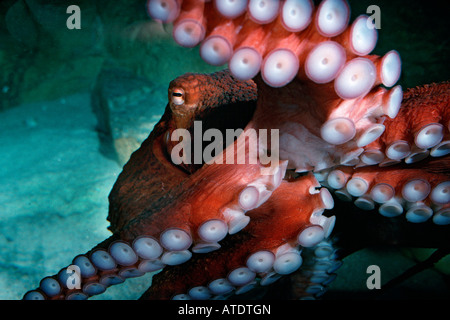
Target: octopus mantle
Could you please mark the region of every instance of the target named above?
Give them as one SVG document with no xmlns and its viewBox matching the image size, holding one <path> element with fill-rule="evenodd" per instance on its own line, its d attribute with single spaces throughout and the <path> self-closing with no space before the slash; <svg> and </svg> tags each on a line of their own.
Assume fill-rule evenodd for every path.
<svg viewBox="0 0 450 320">
<path fill-rule="evenodd" d="M 159 271 L 143 299 L 194 299 L 229 298 L 263 289 L 266 296 L 283 282 L 289 298 L 316 298 L 322 295 L 341 264 L 338 248 L 345 248 L 348 252 L 372 244 L 388 244 L 437 247 L 448 246 L 450 217 L 450 108 L 450 83 L 433 84 L 403 91 L 396 83 L 401 73 L 399 53 L 392 51 L 381 57 L 369 55 L 376 43 L 376 30 L 367 27 L 368 16 L 361 16 L 348 27 L 349 9 L 345 1 L 323 1 L 316 9 L 310 1 L 269 1 L 269 11 L 263 6 L 233 6 L 241 1 L 148 1 L 151 17 L 174 24 L 174 39 L 182 45 L 190 47 L 200 44 L 202 57 L 211 64 L 228 63 L 230 69 L 208 75 L 186 74 L 170 82 L 165 113 L 150 135 L 125 165 L 109 196 L 110 205 L 108 218 L 113 235 L 86 253 L 75 257 L 72 265 L 41 281 L 39 288 L 28 292 L 24 299 L 84 299 L 103 292 L 110 286 L 149 272 Z M 351 205 L 370 212 L 364 216 Z M 237 135 L 228 140 L 231 131 Z"/>
</svg>

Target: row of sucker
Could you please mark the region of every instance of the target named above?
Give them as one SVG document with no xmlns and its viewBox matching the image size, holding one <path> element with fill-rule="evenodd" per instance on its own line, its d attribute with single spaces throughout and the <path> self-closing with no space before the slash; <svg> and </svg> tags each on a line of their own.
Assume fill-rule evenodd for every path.
<svg viewBox="0 0 450 320">
<path fill-rule="evenodd" d="M 184 251 L 166 251 L 156 239 L 148 236 L 142 236 L 134 240 L 132 244 L 120 240 L 112 242 L 107 250 L 103 249 L 96 249 L 87 255 L 80 255 L 74 258 L 70 266 L 62 269 L 56 276 L 44 278 L 40 283 L 39 288 L 35 290 L 27 292 L 24 297 L 25 300 L 60 299 L 73 300 L 84 300 L 92 296 L 105 292 L 108 287 L 122 283 L 128 278 L 140 277 L 149 272 L 153 272 L 161 270 L 167 264 L 179 264 L 185 261 Z M 174 254 L 182 255 L 177 257 L 170 256 Z"/>
<path fill-rule="evenodd" d="M 319 235 L 315 226 L 306 229 L 312 238 L 303 246 L 298 243 L 296 245 L 286 244 L 279 247 L 274 250 L 263 250 L 255 252 L 248 257 L 244 266 L 233 269 L 225 278 L 218 278 L 205 285 L 193 287 L 186 292 L 174 295 L 172 300 L 223 300 L 235 295 L 241 295 L 261 286 L 269 286 L 284 276 L 290 276 L 295 279 L 293 292 L 295 299 L 311 299 L 318 298 L 325 292 L 326 288 L 336 277 L 335 271 L 343 264 L 337 259 L 336 250 L 332 245 L 330 240 L 324 238 L 323 234 Z M 302 288 L 302 294 L 297 294 L 300 284 Z M 299 276 L 303 280 L 297 284 Z"/>
<path fill-rule="evenodd" d="M 321 184 L 330 188 L 338 198 L 344 201 L 353 201 L 356 206 L 364 210 L 370 210 L 377 209 L 380 214 L 387 217 L 395 217 L 404 213 L 407 220 L 414 223 L 419 223 L 431 220 L 438 225 L 450 225 L 450 181 L 444 176 L 438 174 L 425 172 L 419 169 L 403 169 L 401 175 L 387 168 L 382 171 L 363 170 L 355 171 L 347 167 L 339 167 L 316 175 Z"/>
<path fill-rule="evenodd" d="M 442 157 L 450 154 L 450 123 L 445 126 L 440 123 L 431 123 L 411 133 L 409 132 L 400 138 L 395 137 L 392 142 L 386 143 L 380 141 L 376 141 L 367 147 L 360 157 L 360 163 L 364 165 L 377 165 L 381 167 L 390 166 L 403 162 L 407 164 L 411 164 L 420 161 L 429 157 Z"/>
<path fill-rule="evenodd" d="M 136 238 L 131 245 L 124 241 L 117 241 L 112 243 L 107 250 L 103 249 L 94 250 L 89 256 L 83 255 L 78 256 L 72 261 L 72 266 L 78 266 L 80 273 L 80 289 L 69 289 L 68 278 L 72 282 L 74 273 L 72 267 L 62 269 L 56 276 L 44 278 L 40 284 L 39 289 L 31 291 L 25 294 L 24 299 L 38 300 L 45 299 L 86 299 L 91 296 L 101 294 L 110 286 L 124 282 L 126 278 L 138 277 L 150 272 L 159 271 L 167 265 L 178 265 L 187 261 L 192 257 L 192 253 L 207 253 L 221 248 L 219 242 L 228 234 L 234 234 L 241 230 L 249 223 L 250 219 L 245 213 L 262 205 L 281 183 L 286 171 L 287 162 L 281 162 L 279 166 L 274 169 L 271 175 L 263 175 L 255 181 L 251 183 L 240 192 L 237 203 L 231 204 L 221 211 L 222 219 L 210 219 L 201 224 L 197 230 L 197 236 L 194 241 L 190 232 L 180 228 L 168 228 L 161 233 L 158 241 L 157 237 L 144 235 Z"/>
<path fill-rule="evenodd" d="M 250 79 L 260 72 L 265 82 L 270 86 L 279 87 L 286 85 L 297 75 L 307 78 L 317 83 L 327 83 L 333 81 L 336 93 L 344 99 L 352 99 L 366 95 L 375 84 L 383 84 L 388 87 L 393 86 L 398 80 L 401 70 L 401 62 L 397 51 L 391 51 L 383 57 L 366 56 L 375 48 L 378 36 L 367 15 L 358 16 L 349 28 L 350 8 L 345 0 L 323 0 L 316 9 L 311 0 L 289 0 L 285 1 L 271 0 L 217 0 L 209 2 L 190 0 L 149 0 L 148 5 L 148 13 L 153 19 L 167 23 L 173 23 L 173 37 L 178 44 L 187 47 L 200 46 L 200 52 L 203 59 L 213 65 L 222 65 L 227 63 L 230 70 L 237 78 L 245 80 Z"/>
</svg>

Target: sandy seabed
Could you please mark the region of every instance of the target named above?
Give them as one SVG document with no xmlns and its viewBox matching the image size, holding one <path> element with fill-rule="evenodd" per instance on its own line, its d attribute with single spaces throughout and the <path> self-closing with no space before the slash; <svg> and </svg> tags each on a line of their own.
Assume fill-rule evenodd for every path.
<svg viewBox="0 0 450 320">
<path fill-rule="evenodd" d="M 97 121 L 91 109 L 89 93 L 72 95 L 55 101 L 42 102 L 18 106 L 0 113 L 0 299 L 20 299 L 29 290 L 36 288 L 43 277 L 55 274 L 62 268 L 69 265 L 75 256 L 86 252 L 94 246 L 111 235 L 107 228 L 109 223 L 106 219 L 108 212 L 108 195 L 121 170 L 116 162 L 105 157 L 99 152 L 99 139 L 95 129 Z M 101 299 L 137 299 L 151 283 L 150 276 L 145 278 L 131 279 L 122 285 L 110 288 L 105 294 L 101 295 Z"/>
</svg>

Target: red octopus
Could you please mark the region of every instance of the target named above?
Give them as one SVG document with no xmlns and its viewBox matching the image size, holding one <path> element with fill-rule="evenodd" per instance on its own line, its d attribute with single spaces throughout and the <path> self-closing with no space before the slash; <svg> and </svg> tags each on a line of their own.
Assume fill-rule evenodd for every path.
<svg viewBox="0 0 450 320">
<path fill-rule="evenodd" d="M 360 16 L 349 26 L 349 6 L 344 0 L 324 0 L 316 8 L 310 0 L 273 0 L 245 1 L 149 0 L 148 9 L 151 16 L 166 23 L 173 23 L 173 36 L 179 44 L 188 47 L 200 45 L 200 52 L 206 62 L 216 65 L 228 64 L 229 69 L 208 75 L 188 74 L 171 81 L 168 94 L 169 103 L 161 120 L 125 166 L 110 194 L 109 222 L 113 235 L 87 253 L 75 257 L 72 265 L 41 281 L 39 288 L 26 293 L 24 299 L 85 299 L 129 278 L 160 270 L 143 299 L 202 299 L 231 297 L 262 288 L 272 288 L 288 281 L 289 298 L 319 297 L 335 276 L 334 272 L 340 265 L 335 247 L 358 247 L 368 243 L 390 243 L 415 244 L 417 230 L 431 235 L 427 242 L 434 247 L 448 240 L 450 217 L 450 108 L 450 83 L 433 84 L 404 91 L 396 83 L 402 73 L 399 52 L 391 51 L 382 57 L 369 54 L 376 45 L 377 31 L 370 27 L 370 17 Z M 337 219 L 356 219 L 349 213 L 336 211 L 336 217 L 329 214 L 335 203 L 329 189 L 340 200 L 352 201 L 361 209 L 378 211 L 381 215 L 363 217 L 372 222 L 359 228 L 361 243 L 352 244 L 351 223 L 343 223 L 333 231 Z M 389 230 L 388 218 L 403 215 L 400 219 L 394 219 L 395 228 L 403 231 L 394 235 Z M 225 139 L 231 131 L 238 134 L 231 140 Z M 214 140 L 215 144 L 197 143 Z M 329 235 L 333 233 L 341 236 L 336 239 Z"/>
</svg>

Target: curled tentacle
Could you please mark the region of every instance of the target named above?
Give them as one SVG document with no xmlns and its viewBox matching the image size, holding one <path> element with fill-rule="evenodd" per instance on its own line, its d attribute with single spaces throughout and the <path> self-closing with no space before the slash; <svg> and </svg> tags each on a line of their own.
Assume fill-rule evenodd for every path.
<svg viewBox="0 0 450 320">
<path fill-rule="evenodd" d="M 450 97 L 450 83 L 444 81 L 444 83 L 428 85 L 411 89 L 405 92 L 404 98 L 401 107 L 395 112 L 396 116 L 395 119 L 387 118 L 383 123 L 385 130 L 384 134 L 379 138 L 365 147 L 365 151 L 361 156 L 361 161 L 365 164 L 370 165 L 374 164 L 387 165 L 403 161 L 409 164 L 419 161 L 429 156 L 434 157 L 441 157 L 448 154 L 448 139 L 450 132 L 448 126 L 449 117 L 448 113 Z"/>
<path fill-rule="evenodd" d="M 224 247 L 216 251 L 211 252 L 206 256 L 196 254 L 186 264 L 165 269 L 155 277 L 152 287 L 144 294 L 143 298 L 150 299 L 201 299 L 232 294 L 242 294 L 253 288 L 257 283 L 264 286 L 272 283 L 281 276 L 291 274 L 299 268 L 303 261 L 301 255 L 302 248 L 312 248 L 329 236 L 334 226 L 334 218 L 322 216 L 323 210 L 333 208 L 333 201 L 329 193 L 324 189 L 320 192 L 315 189 L 319 186 L 312 174 L 292 181 L 283 181 L 279 187 L 273 193 L 269 200 L 259 207 L 248 212 L 252 222 L 236 235 L 226 238 L 223 242 Z M 279 232 L 273 229 L 274 224 L 280 225 Z M 189 279 L 184 278 L 185 273 L 192 275 Z M 206 270 L 204 263 L 209 263 Z"/>
<path fill-rule="evenodd" d="M 330 170 L 322 180 L 322 184 L 327 186 L 333 190 L 337 197 L 345 201 L 354 201 L 355 205 L 364 210 L 370 210 L 377 209 L 381 215 L 388 217 L 398 216 L 404 213 L 407 220 L 416 223 L 424 222 L 430 219 L 440 225 L 450 223 L 448 216 L 448 206 L 450 202 L 449 184 L 450 182 L 449 161 L 447 157 L 440 159 L 429 158 L 415 164 L 407 164 L 384 167 L 361 167 L 357 168 L 341 167 Z"/>
</svg>

